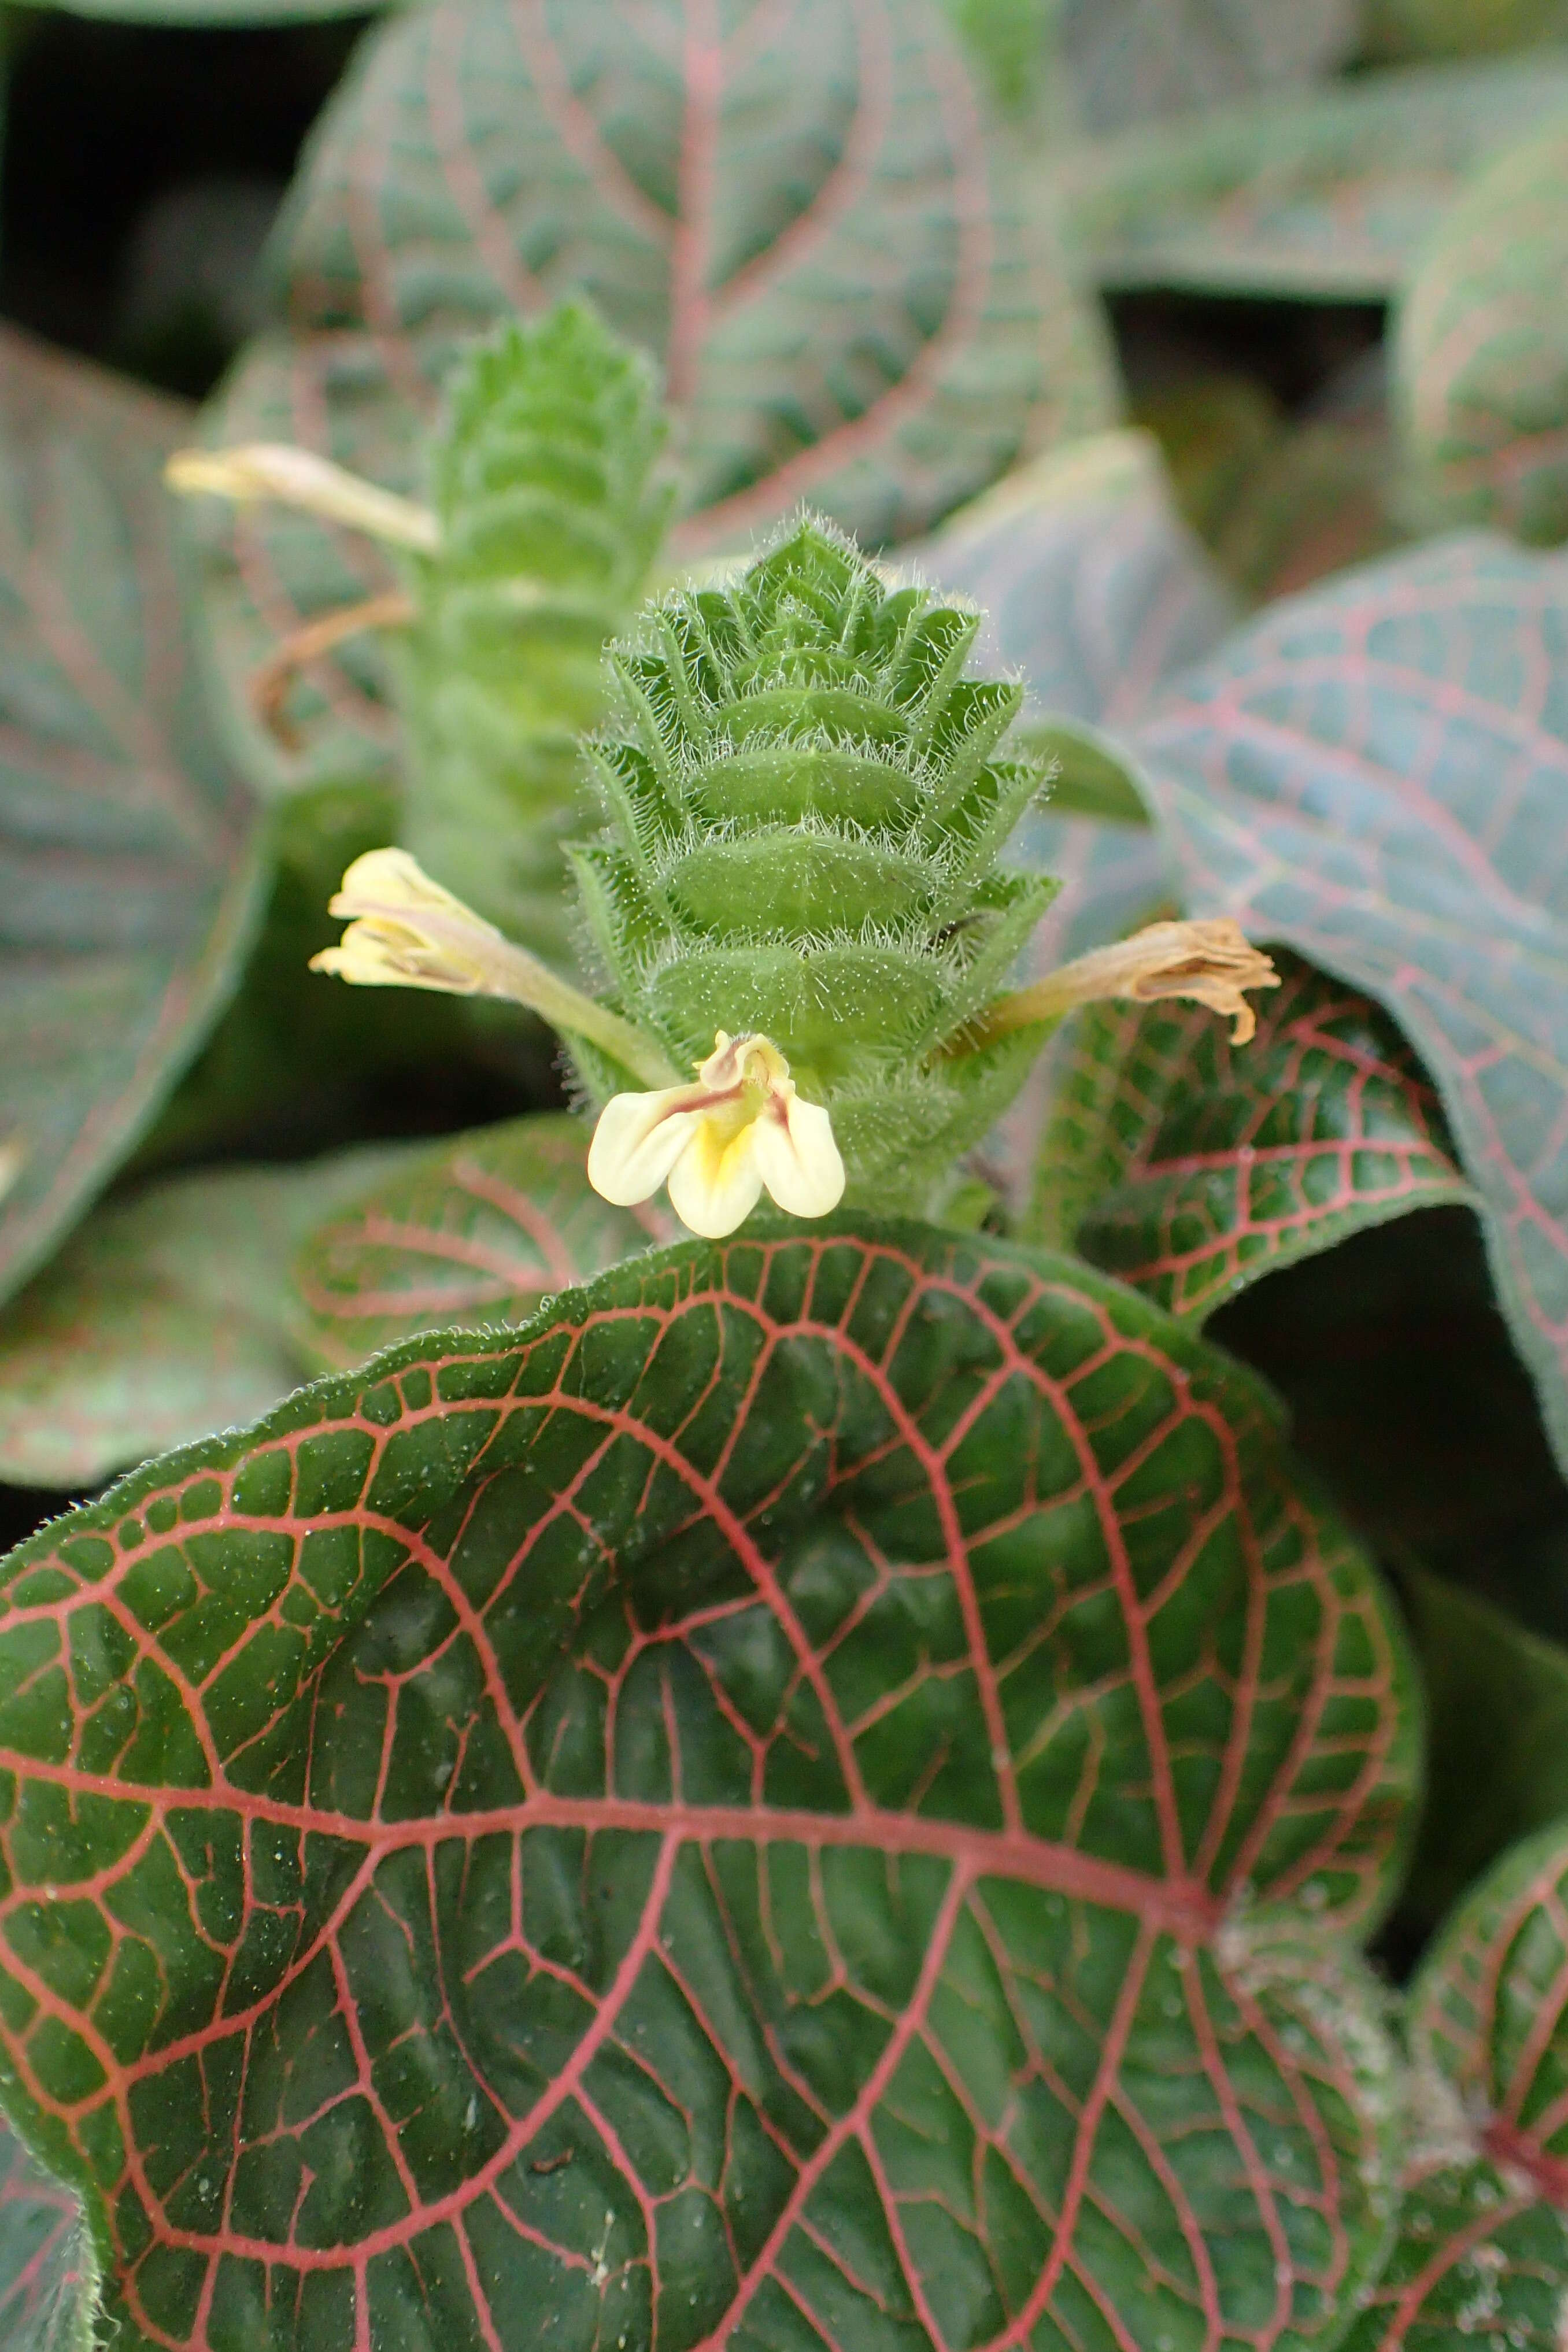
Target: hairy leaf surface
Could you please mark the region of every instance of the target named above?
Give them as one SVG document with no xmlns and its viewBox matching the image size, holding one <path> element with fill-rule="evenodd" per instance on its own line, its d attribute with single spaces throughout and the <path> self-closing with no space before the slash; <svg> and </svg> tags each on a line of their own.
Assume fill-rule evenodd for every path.
<svg viewBox="0 0 1568 2352">
<path fill-rule="evenodd" d="M 184 421 L 177 407 L 50 356 L 9 331 L 0 337 L 0 1292 L 15 1286 L 38 1263 L 123 1157 L 210 1020 L 243 947 L 255 894 L 255 809 L 213 744 L 182 618 L 183 570 L 173 547 L 161 463 Z"/>
<path fill-rule="evenodd" d="M 0 2116 L 0 2340 L 9 2352 L 92 2352 L 100 2271 L 79 2196 L 33 2161 L 12 2126 Z"/>
<path fill-rule="evenodd" d="M 1568 51 L 1553 49 L 1491 61 L 1392 68 L 1300 99 L 1259 98 L 1163 131 L 1133 131 L 1074 156 L 1065 172 L 1075 218 L 1101 283 L 1109 288 L 1173 287 L 1203 291 L 1376 300 L 1394 291 L 1468 174 L 1568 105 Z"/>
<path fill-rule="evenodd" d="M 1439 1105 L 1402 1035 L 1381 1009 L 1294 956 L 1280 954 L 1281 986 L 1259 1002 L 1258 1036 L 1233 1048 L 1226 1026 L 1198 1006 L 1110 1004 L 1089 1008 L 1076 1027 L 1043 1144 L 1033 1228 L 1040 1238 L 1070 1245 L 1174 1313 L 1199 1318 L 1260 1276 L 1411 1210 L 1474 1199 L 1454 1161 Z"/>
<path fill-rule="evenodd" d="M 299 1397 L 262 1426 L 151 1467 L 12 1556 L 0 1631 L 0 1739 L 13 1759 L 0 1927 L 0 2011 L 17 2097 L 53 2158 L 92 2185 L 112 2235 L 121 2346 L 492 2350 L 497 2346 L 1018 2347 L 1076 2337 L 1247 2347 L 1331 2344 L 1383 2252 L 1392 2101 L 1388 2055 L 1349 1939 L 1385 1902 L 1417 1760 L 1400 1642 L 1365 1558 L 1291 1475 L 1270 1408 L 1241 1375 L 1143 1303 L 1066 1262 L 917 1226 L 826 1227 L 674 1250 L 619 1268 L 517 1335 L 416 1342 Z"/>
<path fill-rule="evenodd" d="M 1511 2352 L 1557 2352 L 1568 2281 L 1568 1837 L 1561 1823 L 1514 1851 L 1461 1907 L 1422 1970 L 1411 1995 L 1413 2052 L 1426 2076 L 1423 2115 L 1428 2144 L 1411 2167 L 1394 2258 L 1346 2341 L 1349 2352 L 1459 2352 L 1470 2341 L 1500 2343 Z"/>
<path fill-rule="evenodd" d="M 414 440 L 465 337 L 567 295 L 588 295 L 613 326 L 662 361 L 686 493 L 686 550 L 740 545 L 805 499 L 875 544 L 911 537 L 1037 446 L 1107 422 L 1115 397 L 1097 322 L 1070 284 L 1044 182 L 1020 180 L 1009 144 L 983 137 L 982 101 L 961 47 L 928 0 L 450 0 L 398 17 L 373 37 L 317 131 L 279 237 L 294 338 L 257 348 L 213 416 L 219 436 L 300 440 L 395 487 L 411 487 Z M 361 546 L 296 519 L 261 514 L 225 525 L 210 549 L 225 662 L 237 675 L 261 659 L 279 629 L 376 584 Z M 372 757 L 380 736 L 374 648 L 360 641 L 313 674 L 321 706 L 301 738 L 321 761 Z"/>
<path fill-rule="evenodd" d="M 312 1231 L 296 1259 L 291 1276 L 300 1306 L 300 1334 L 320 1368 L 348 1368 L 388 1344 L 421 1331 L 519 1324 L 537 1312 L 547 1294 L 571 1287 L 678 1230 L 665 1213 L 649 1204 L 633 1212 L 612 1207 L 589 1187 L 585 1171 L 586 1126 L 567 1115 L 540 1114 L 455 1139 L 410 1157 L 388 1181 L 366 1191 Z"/>
<path fill-rule="evenodd" d="M 1275 608 L 1188 682 L 1137 740 L 1151 787 L 1181 857 L 1195 911 L 1228 911 L 1259 937 L 1284 941 L 1388 1007 L 1437 1085 L 1466 1172 L 1480 1195 L 1499 1292 L 1561 1454 L 1568 1453 L 1568 886 L 1560 815 L 1568 773 L 1568 562 L 1477 538 L 1438 542 Z"/>
<path fill-rule="evenodd" d="M 1561 123 L 1504 156 L 1466 191 L 1444 221 L 1409 286 L 1400 312 L 1395 346 L 1400 407 L 1416 494 L 1442 521 L 1492 524 L 1534 544 L 1556 544 L 1568 538 L 1568 326 L 1563 292 L 1568 278 L 1568 130 Z"/>
<path fill-rule="evenodd" d="M 400 1161 L 424 1159 L 426 1147 L 363 1149 L 304 1167 L 203 1171 L 94 1210 L 47 1266 L 0 1312 L 0 1479 L 41 1487 L 84 1489 L 148 1456 L 258 1416 L 301 1382 L 312 1367 L 291 1333 L 290 1257 L 318 1222 Z"/>
</svg>

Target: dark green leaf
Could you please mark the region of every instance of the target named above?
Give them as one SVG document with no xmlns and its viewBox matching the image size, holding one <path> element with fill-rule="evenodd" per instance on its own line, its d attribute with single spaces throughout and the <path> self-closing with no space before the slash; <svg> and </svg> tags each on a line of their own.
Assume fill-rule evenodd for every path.
<svg viewBox="0 0 1568 2352">
<path fill-rule="evenodd" d="M 181 411 L 6 333 L 0 344 L 0 1157 L 14 1178 L 0 1202 L 0 1290 L 14 1286 L 43 1259 L 129 1150 L 213 1017 L 243 950 L 257 893 L 257 811 L 213 743 L 182 617 L 184 571 L 173 546 L 161 463 L 185 424 Z"/>
<path fill-rule="evenodd" d="M 1411 2041 L 1421 2075 L 1415 2117 L 1421 2139 L 1409 2170 L 1398 2241 L 1384 2276 L 1346 2341 L 1347 2352 L 1467 2352 L 1478 2343 L 1517 2352 L 1558 2352 L 1568 2272 L 1568 1835 L 1561 1824 L 1513 1852 L 1456 1915 L 1411 1992 Z"/>
<path fill-rule="evenodd" d="M 0 2116 L 0 2341 L 8 2352 L 92 2352 L 100 2267 L 79 2194 L 55 2179 L 29 2156 L 13 2127 Z"/>
<path fill-rule="evenodd" d="M 11 1754 L 0 2017 L 22 2108 L 54 2158 L 89 2184 L 111 2238 L 121 2352 L 230 2344 L 276 2352 L 530 2352 L 547 2344 L 761 2347 L 1243 2341 L 1261 2352 L 1333 2345 L 1384 2251 L 1394 2100 L 1376 1997 L 1350 1945 L 1389 1894 L 1417 1760 L 1401 1643 L 1366 1559 L 1289 1472 L 1271 1410 L 1235 1370 L 1133 1297 L 1064 1262 L 906 1224 L 862 1234 L 839 1223 L 637 1260 L 505 1339 L 415 1342 L 237 1434 L 143 1472 L 12 1556 L 0 1633 L 0 1739 Z"/>
<path fill-rule="evenodd" d="M 1395 289 L 1468 174 L 1568 106 L 1568 52 L 1556 49 L 1492 62 L 1392 68 L 1298 100 L 1257 99 L 1161 132 L 1133 132 L 1082 152 L 1067 169 L 1075 217 L 1101 284 L 1110 288 L 1173 287 L 1203 291 L 1347 299 L 1382 299 Z"/>
<path fill-rule="evenodd" d="M 1530 47 L 1568 38 L 1568 8 L 1563 0 L 1364 0 L 1363 47 L 1368 56 L 1392 58 L 1479 55 Z"/>
<path fill-rule="evenodd" d="M 1224 1024 L 1198 1005 L 1112 1003 L 1087 1009 L 1059 1066 L 1052 1119 L 1044 1139 L 1031 1229 L 1042 1239 L 1076 1247 L 1094 1264 L 1139 1287 L 1167 1310 L 1199 1318 L 1259 1276 L 1394 1216 L 1474 1197 L 1455 1165 L 1437 1100 L 1396 1027 L 1378 1007 L 1293 956 L 1279 955 L 1282 986 L 1258 1000 L 1258 1036 L 1233 1047 Z"/>
<path fill-rule="evenodd" d="M 426 1157 L 426 1146 L 363 1150 L 305 1167 L 202 1171 L 100 1207 L 88 1217 L 52 1262 L 0 1312 L 0 1479 L 42 1487 L 79 1490 L 156 1453 L 258 1416 L 301 1382 L 310 1365 L 292 1337 L 289 1268 L 293 1254 L 318 1223 L 395 1166 Z"/>
<path fill-rule="evenodd" d="M 1131 125 L 1196 111 L 1254 94 L 1305 85 L 1346 59 L 1356 41 L 1358 0 L 1062 0 L 1061 37 L 1086 128 L 1099 135 Z"/>
<path fill-rule="evenodd" d="M 588 1186 L 584 1165 L 587 1129 L 577 1118 L 546 1113 L 467 1135 L 419 1153 L 312 1233 L 292 1268 L 300 1308 L 298 1332 L 319 1367 L 348 1368 L 396 1339 L 426 1330 L 489 1328 L 522 1322 L 538 1311 L 547 1293 L 571 1287 L 677 1230 L 661 1211 L 613 1209 Z"/>
<path fill-rule="evenodd" d="M 1568 1650 L 1526 1633 L 1501 1613 L 1444 1580 L 1412 1568 L 1402 1572 L 1399 1585 L 1422 1670 L 1429 1727 L 1429 1785 L 1411 1874 L 1401 1898 L 1402 1914 L 1428 1932 L 1510 1844 L 1553 1821 L 1568 1818 Z"/>
<path fill-rule="evenodd" d="M 1568 563 L 1478 538 L 1437 543 L 1274 609 L 1187 683 L 1136 742 L 1151 787 L 1181 857 L 1194 912 L 1233 913 L 1258 938 L 1283 941 L 1387 1007 L 1438 1087 L 1464 1168 L 1481 1200 L 1497 1284 L 1521 1354 L 1532 1370 L 1561 1458 L 1568 1458 L 1568 901 L 1562 814 L 1568 776 Z"/>
<path fill-rule="evenodd" d="M 1553 544 L 1568 538 L 1568 127 L 1562 124 L 1502 158 L 1467 190 L 1445 219 L 1407 289 L 1399 318 L 1395 348 L 1401 413 L 1412 467 L 1414 494 L 1426 512 L 1444 521 L 1493 523 L 1532 543 Z"/>
<path fill-rule="evenodd" d="M 687 493 L 686 551 L 742 544 L 805 499 L 873 543 L 906 539 L 985 486 L 1025 452 L 1106 422 L 1115 397 L 1099 322 L 1072 287 L 1047 191 L 1020 175 L 1010 142 L 984 139 L 980 99 L 956 40 L 930 0 L 722 1 L 447 0 L 398 17 L 374 35 L 316 132 L 277 245 L 295 338 L 256 348 L 213 414 L 215 435 L 303 441 L 395 488 L 416 479 L 415 442 L 464 337 L 566 295 L 590 295 L 612 326 L 662 360 Z M 237 687 L 285 628 L 380 583 L 363 547 L 298 518 L 258 512 L 216 532 L 210 549 L 221 659 Z M 299 756 L 315 774 L 374 763 L 387 754 L 374 648 L 360 641 L 311 672 L 318 700 Z M 298 774 L 263 743 L 251 744 L 261 770 Z"/>
</svg>

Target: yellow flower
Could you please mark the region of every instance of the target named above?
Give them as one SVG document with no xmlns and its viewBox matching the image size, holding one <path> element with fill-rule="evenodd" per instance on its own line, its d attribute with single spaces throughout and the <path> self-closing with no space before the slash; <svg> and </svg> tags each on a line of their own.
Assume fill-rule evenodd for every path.
<svg viewBox="0 0 1568 2352">
<path fill-rule="evenodd" d="M 804 1219 L 824 1216 L 839 1202 L 846 1174 L 826 1110 L 799 1097 L 784 1057 L 766 1037 L 752 1033 L 733 1037 L 720 1030 L 712 1055 L 700 1066 L 697 1083 L 613 1097 L 600 1116 L 588 1156 L 588 1178 L 600 1195 L 616 1205 L 632 1206 L 651 1196 L 667 1179 L 671 1203 L 686 1226 L 704 1238 L 722 1238 L 741 1224 L 765 1189 L 779 1207 Z"/>
</svg>

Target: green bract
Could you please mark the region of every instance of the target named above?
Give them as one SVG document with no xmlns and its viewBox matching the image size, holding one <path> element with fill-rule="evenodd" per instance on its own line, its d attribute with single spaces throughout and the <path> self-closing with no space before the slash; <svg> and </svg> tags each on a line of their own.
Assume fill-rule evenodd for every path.
<svg viewBox="0 0 1568 2352">
<path fill-rule="evenodd" d="M 964 1032 L 994 996 L 1057 887 L 1050 878 L 1001 868 L 997 854 L 1042 782 L 1044 766 L 997 751 L 1022 704 L 1021 686 L 963 676 L 979 615 L 917 587 L 891 588 L 830 526 L 804 520 L 729 588 L 678 592 L 655 607 L 639 635 L 611 656 L 621 693 L 620 724 L 595 746 L 591 764 L 609 818 L 604 835 L 574 854 L 586 919 L 621 1010 L 658 1038 L 679 1066 L 703 1059 L 719 1032 L 761 1031 L 784 1052 L 801 1093 L 828 1107 L 855 1196 L 922 1206 L 958 1155 L 983 1136 L 1016 1092 L 1041 1041 L 1039 1024 L 975 1051 L 961 1051 Z M 610 1077 L 582 1050 L 578 1061 L 590 1090 L 603 1091 Z"/>
<path fill-rule="evenodd" d="M 511 322 L 477 346 L 457 373 L 430 458 L 430 498 L 442 531 L 438 556 L 411 559 L 419 616 L 400 666 L 408 792 L 407 839 L 433 873 L 483 910 L 546 949 L 564 940 L 561 838 L 579 782 L 578 735 L 602 715 L 604 646 L 635 614 L 666 526 L 673 489 L 651 478 L 665 436 L 652 367 L 583 306 L 565 305 L 535 322 Z"/>
</svg>

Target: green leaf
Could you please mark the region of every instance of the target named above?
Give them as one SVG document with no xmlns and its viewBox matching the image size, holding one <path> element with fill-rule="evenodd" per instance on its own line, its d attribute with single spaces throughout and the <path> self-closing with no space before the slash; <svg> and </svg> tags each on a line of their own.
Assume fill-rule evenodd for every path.
<svg viewBox="0 0 1568 2352">
<path fill-rule="evenodd" d="M 1411 1990 L 1411 2041 L 1424 2078 L 1418 2116 L 1426 2144 L 1411 2167 L 1394 2256 L 1346 2341 L 1347 2352 L 1462 2352 L 1478 2341 L 1525 2352 L 1556 2352 L 1568 2277 L 1568 1833 L 1561 1824 L 1514 1851 L 1458 1912 Z"/>
<path fill-rule="evenodd" d="M 0 1479 L 42 1487 L 82 1488 L 148 1456 L 259 1415 L 301 1382 L 310 1366 L 289 1329 L 293 1309 L 287 1275 L 293 1254 L 319 1222 L 392 1168 L 426 1157 L 426 1146 L 370 1148 L 303 1167 L 205 1171 L 101 1206 L 89 1216 L 47 1268 L 0 1312 Z"/>
<path fill-rule="evenodd" d="M 258 883 L 256 809 L 214 745 L 181 614 L 185 575 L 172 542 L 161 463 L 184 425 L 183 412 L 5 332 L 0 341 L 0 1153 L 13 1180 L 0 1201 L 0 1290 L 13 1287 L 43 1259 L 129 1150 L 214 1015 L 243 950 Z"/>
<path fill-rule="evenodd" d="M 1279 954 L 1280 987 L 1258 1000 L 1258 1036 L 1237 1048 L 1213 1014 L 1193 1004 L 1104 1004 L 1085 1010 L 1061 1067 L 1050 1125 L 1044 1139 L 1030 1229 L 1039 1239 L 1076 1247 L 1095 1265 L 1138 1287 L 1167 1310 L 1200 1320 L 1223 1300 L 1268 1273 L 1394 1216 L 1475 1197 L 1455 1165 L 1437 1099 L 1396 1027 L 1377 1006 L 1292 955 Z"/>
<path fill-rule="evenodd" d="M 1332 2344 L 1383 2254 L 1394 2101 L 1377 1995 L 1351 1945 L 1387 1900 L 1417 1764 L 1401 1641 L 1365 1558 L 1289 1471 L 1271 1408 L 1235 1369 L 1129 1294 L 1061 1261 L 908 1224 L 861 1232 L 842 1221 L 637 1260 L 505 1339 L 418 1341 L 297 1398 L 264 1424 L 150 1468 L 23 1547 L 5 1570 L 0 1732 L 11 1766 L 0 2015 L 19 2106 L 47 2156 L 89 2185 L 110 2242 L 122 2352 L 230 2343 L 295 2352 L 582 2345 L 802 2347 L 1238 2340 L 1280 2352 Z"/>
<path fill-rule="evenodd" d="M 1170 287 L 1199 291 L 1336 299 L 1383 299 L 1396 289 L 1468 174 L 1568 106 L 1568 51 L 1553 49 L 1495 61 L 1389 69 L 1298 100 L 1255 99 L 1160 132 L 1138 131 L 1080 151 L 1063 173 L 1074 219 L 1100 283 L 1107 288 Z"/>
<path fill-rule="evenodd" d="M 1483 1601 L 1411 1566 L 1400 1571 L 1400 1591 L 1421 1668 L 1428 1719 L 1429 1784 L 1410 1876 L 1401 1898 L 1401 1914 L 1429 1931 L 1508 1846 L 1552 1822 L 1568 1817 L 1568 1649 L 1529 1633 Z"/>
<path fill-rule="evenodd" d="M 56 2179 L 30 2157 L 14 2128 L 0 2116 L 0 2338 L 8 2352 L 92 2352 L 100 2273 L 79 2195 Z"/>
<path fill-rule="evenodd" d="M 1182 865 L 1195 912 L 1229 912 L 1258 938 L 1282 941 L 1387 1007 L 1436 1084 L 1464 1168 L 1480 1200 L 1498 1290 L 1561 1458 L 1568 1461 L 1568 1164 L 1560 1133 L 1568 1102 L 1568 937 L 1563 937 L 1563 795 L 1568 771 L 1568 563 L 1478 538 L 1436 543 L 1277 607 L 1234 640 L 1222 658 L 1191 676 L 1135 745 Z"/>
<path fill-rule="evenodd" d="M 1568 328 L 1562 291 L 1568 276 L 1568 129 L 1560 123 L 1482 173 L 1448 213 L 1407 289 L 1400 311 L 1394 349 L 1400 414 L 1413 477 L 1412 492 L 1425 512 L 1441 521 L 1492 523 L 1531 543 L 1552 544 L 1568 538 Z"/>
<path fill-rule="evenodd" d="M 522 1322 L 540 1309 L 546 1294 L 579 1284 L 676 1230 L 659 1211 L 614 1209 L 590 1189 L 585 1172 L 586 1126 L 567 1115 L 541 1114 L 460 1137 L 409 1158 L 388 1181 L 366 1191 L 311 1234 L 296 1259 L 292 1277 L 300 1304 L 299 1334 L 318 1367 L 348 1368 L 395 1340 L 429 1329 L 489 1328 Z"/>
<path fill-rule="evenodd" d="M 255 348 L 211 414 L 214 436 L 301 441 L 396 488 L 417 486 L 417 438 L 465 338 L 564 297 L 589 296 L 611 326 L 662 362 L 685 493 L 684 552 L 736 547 L 806 499 L 872 544 L 910 538 L 990 482 L 1024 453 L 1107 422 L 1115 400 L 1100 323 L 1074 288 L 1059 241 L 1053 194 L 1022 173 L 1010 141 L 983 138 L 981 100 L 960 47 L 931 0 L 795 0 L 778 9 L 668 0 L 651 11 L 624 0 L 438 0 L 378 29 L 316 130 L 275 247 L 294 334 Z M 385 584 L 363 546 L 300 517 L 263 510 L 206 526 L 219 656 L 239 705 L 245 678 L 287 628 Z M 250 733 L 249 756 L 278 780 L 374 768 L 388 752 L 376 648 L 361 639 L 310 673 L 317 698 L 292 763 Z"/>
<path fill-rule="evenodd" d="M 650 479 L 665 435 L 651 367 L 583 306 L 562 305 L 537 322 L 510 322 L 467 353 L 449 382 L 445 416 L 429 452 L 432 501 L 441 534 L 438 553 L 409 562 L 418 620 L 396 639 L 398 698 L 405 722 L 406 814 L 400 835 L 436 878 L 555 965 L 571 962 L 574 942 L 563 841 L 575 814 L 583 775 L 579 739 L 604 717 L 605 643 L 627 628 L 643 600 L 668 517 L 674 486 Z"/>
<path fill-rule="evenodd" d="M 1085 127 L 1097 136 L 1269 91 L 1309 84 L 1346 59 L 1356 42 L 1359 0 L 1062 0 L 1061 37 Z"/>
</svg>

